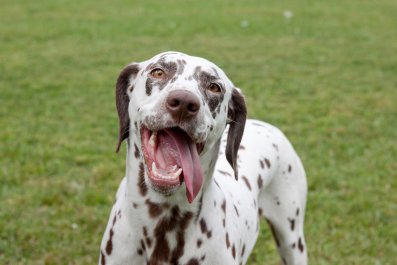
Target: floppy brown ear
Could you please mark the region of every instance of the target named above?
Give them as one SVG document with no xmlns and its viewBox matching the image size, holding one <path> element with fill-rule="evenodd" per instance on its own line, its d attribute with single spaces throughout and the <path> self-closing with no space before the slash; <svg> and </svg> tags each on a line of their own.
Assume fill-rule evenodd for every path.
<svg viewBox="0 0 397 265">
<path fill-rule="evenodd" d="M 228 123 L 230 124 L 228 133 L 226 149 L 226 156 L 227 160 L 232 167 L 234 171 L 236 180 L 238 179 L 237 156 L 238 151 L 244 131 L 247 113 L 244 97 L 242 95 L 237 89 L 233 89 L 232 95 L 231 99 L 229 103 L 228 114 Z"/>
<path fill-rule="evenodd" d="M 120 73 L 117 80 L 116 85 L 116 106 L 118 114 L 119 120 L 119 131 L 118 142 L 116 148 L 116 152 L 118 152 L 120 148 L 121 144 L 124 139 L 128 138 L 129 134 L 129 117 L 128 112 L 129 98 L 127 93 L 127 89 L 128 89 L 131 83 L 136 77 L 139 71 L 139 67 L 138 64 L 130 64 L 125 67 Z"/>
</svg>

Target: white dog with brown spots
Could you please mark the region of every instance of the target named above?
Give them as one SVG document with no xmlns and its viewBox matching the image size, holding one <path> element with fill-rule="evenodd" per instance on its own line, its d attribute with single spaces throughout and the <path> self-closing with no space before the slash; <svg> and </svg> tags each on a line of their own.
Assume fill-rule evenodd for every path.
<svg viewBox="0 0 397 265">
<path fill-rule="evenodd" d="M 264 122 L 246 119 L 246 108 L 243 96 L 218 66 L 204 59 L 175 52 L 168 52 L 157 55 L 146 62 L 128 64 L 121 72 L 116 83 L 116 102 L 120 124 L 118 147 L 126 138 L 127 146 L 126 175 L 119 187 L 107 227 L 102 240 L 99 264 L 116 265 L 166 264 L 195 265 L 201 264 L 216 265 L 245 264 L 258 236 L 261 216 L 265 218 L 275 239 L 282 263 L 290 265 L 307 264 L 307 251 L 303 229 L 307 190 L 305 171 L 299 158 L 290 143 L 280 130 Z"/>
</svg>

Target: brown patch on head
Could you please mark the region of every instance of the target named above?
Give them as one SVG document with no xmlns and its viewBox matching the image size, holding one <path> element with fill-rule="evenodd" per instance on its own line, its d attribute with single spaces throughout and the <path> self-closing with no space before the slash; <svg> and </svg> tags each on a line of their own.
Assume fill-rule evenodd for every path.
<svg viewBox="0 0 397 265">
<path fill-rule="evenodd" d="M 177 62 L 178 65 L 177 70 L 177 75 L 181 75 L 184 71 L 184 68 L 186 64 L 186 61 L 184 60 L 178 59 Z"/>
<path fill-rule="evenodd" d="M 219 82 L 219 77 L 202 70 L 201 67 L 196 67 L 193 74 L 193 78 L 198 82 L 200 90 L 204 97 L 214 118 L 215 118 L 216 114 L 215 111 L 218 106 L 223 100 L 225 91 L 221 84 Z M 218 84 L 221 89 L 221 92 L 216 94 L 214 93 L 208 92 L 207 89 L 211 83 L 214 83 Z"/>
<path fill-rule="evenodd" d="M 177 72 L 178 68 L 178 66 L 176 62 L 171 61 L 167 62 L 164 55 L 158 61 L 150 65 L 151 66 L 147 68 L 148 73 L 158 68 L 164 71 L 165 76 L 164 77 L 164 78 L 159 79 L 153 78 L 153 77 L 149 75 L 149 76 L 146 83 L 146 94 L 149 95 L 151 94 L 153 87 L 158 87 L 159 90 L 162 90 L 175 76 Z"/>
<path fill-rule="evenodd" d="M 146 81 L 145 86 L 145 91 L 146 95 L 150 96 L 151 95 L 154 83 L 155 82 L 151 79 L 149 77 Z"/>
</svg>

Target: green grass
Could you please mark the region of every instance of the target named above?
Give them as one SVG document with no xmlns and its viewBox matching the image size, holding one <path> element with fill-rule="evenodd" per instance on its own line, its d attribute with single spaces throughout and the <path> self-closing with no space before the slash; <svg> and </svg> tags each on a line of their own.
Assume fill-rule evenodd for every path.
<svg viewBox="0 0 397 265">
<path fill-rule="evenodd" d="M 228 0 L 204 1 L 181 0 L 159 1 L 92 1 L 45 0 L 36 1 L 2 0 L 0 12 L 0 217 L 0 264 L 96 264 L 100 242 L 117 187 L 124 173 L 124 148 L 119 156 L 114 153 L 117 134 L 117 119 L 114 103 L 114 83 L 119 71 L 127 62 L 144 60 L 161 51 L 177 50 L 207 58 L 221 66 L 238 87 L 244 90 L 249 107 L 249 116 L 270 122 L 284 130 L 301 156 L 308 174 L 309 192 L 305 229 L 311 264 L 395 264 L 397 249 L 397 39 L 397 2 L 392 0 L 302 1 L 251 0 L 245 1 Z M 261 235 L 248 264 L 278 264 L 279 260 L 269 231 L 263 223 Z M 288 9 L 294 14 L 287 20 L 283 14 Z"/>
</svg>

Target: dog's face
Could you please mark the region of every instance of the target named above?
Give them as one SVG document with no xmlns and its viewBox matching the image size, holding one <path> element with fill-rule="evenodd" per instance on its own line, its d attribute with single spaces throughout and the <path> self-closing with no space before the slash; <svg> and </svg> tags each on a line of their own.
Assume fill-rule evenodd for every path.
<svg viewBox="0 0 397 265">
<path fill-rule="evenodd" d="M 234 169 L 237 177 L 236 157 L 244 128 L 246 113 L 244 99 L 222 70 L 214 64 L 204 59 L 174 52 L 166 52 L 158 55 L 147 61 L 139 63 L 133 63 L 125 67 L 120 74 L 116 86 L 116 103 L 120 121 L 119 140 L 117 150 L 119 149 L 121 142 L 131 134 L 138 135 L 138 143 L 131 143 L 142 150 L 147 172 L 145 181 L 153 190 L 166 195 L 170 195 L 177 191 L 181 185 L 185 183 L 187 197 L 190 203 L 200 190 L 204 180 L 204 175 L 201 165 L 202 157 L 213 152 L 213 148 L 219 141 L 227 123 L 230 123 L 226 152 L 227 159 Z"/>
</svg>

